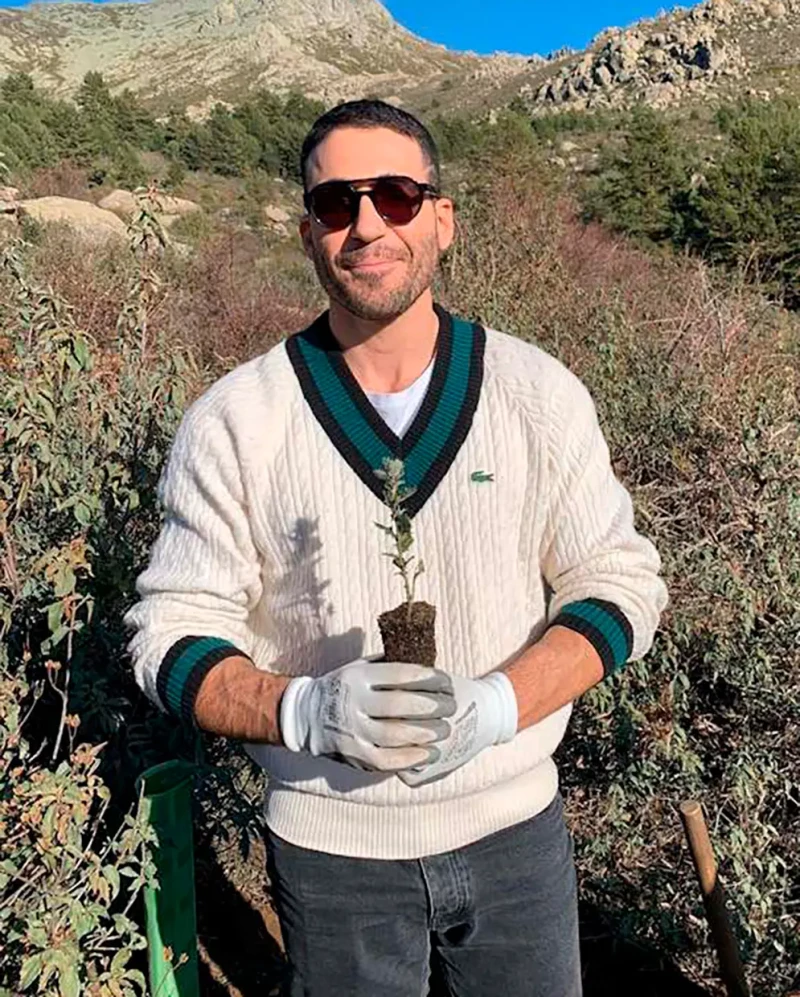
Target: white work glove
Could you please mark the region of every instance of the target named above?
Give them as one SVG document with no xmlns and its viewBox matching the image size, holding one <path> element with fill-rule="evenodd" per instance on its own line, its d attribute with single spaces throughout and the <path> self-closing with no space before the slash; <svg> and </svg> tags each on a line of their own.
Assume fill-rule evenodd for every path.
<svg viewBox="0 0 800 997">
<path fill-rule="evenodd" d="M 518 723 L 518 706 L 512 683 L 503 672 L 494 672 L 484 678 L 474 679 L 454 675 L 450 676 L 455 693 L 456 711 L 450 720 L 450 735 L 438 745 L 438 756 L 429 763 L 413 767 L 397 774 L 408 785 L 414 787 L 439 779 L 463 765 L 489 746 L 511 741 L 516 734 Z"/>
<path fill-rule="evenodd" d="M 447 718 L 453 714 L 455 705 L 450 677 L 439 671 L 422 665 L 368 660 L 360 658 L 318 678 L 304 676 L 293 679 L 286 688 L 281 701 L 279 722 L 284 745 L 292 751 L 308 751 L 315 756 L 330 756 L 362 769 L 392 772 L 433 761 L 438 755 L 437 744 L 451 732 Z"/>
</svg>

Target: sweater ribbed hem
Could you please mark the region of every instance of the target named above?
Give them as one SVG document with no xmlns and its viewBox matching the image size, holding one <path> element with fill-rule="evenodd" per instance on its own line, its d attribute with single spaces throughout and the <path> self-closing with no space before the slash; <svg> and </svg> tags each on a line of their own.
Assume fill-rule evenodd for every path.
<svg viewBox="0 0 800 997">
<path fill-rule="evenodd" d="M 339 798 L 325 797 L 295 790 L 273 780 L 268 787 L 265 802 L 265 818 L 270 830 L 295 846 L 342 856 L 386 860 L 415 859 L 460 848 L 535 816 L 551 803 L 558 789 L 558 773 L 553 759 L 548 759 L 535 768 L 467 796 L 447 800 L 407 806 L 385 806 L 355 803 Z"/>
</svg>

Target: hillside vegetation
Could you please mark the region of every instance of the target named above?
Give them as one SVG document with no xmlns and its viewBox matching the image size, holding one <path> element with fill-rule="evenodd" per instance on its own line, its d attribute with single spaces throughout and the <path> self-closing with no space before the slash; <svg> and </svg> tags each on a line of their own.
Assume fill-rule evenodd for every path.
<svg viewBox="0 0 800 997">
<path fill-rule="evenodd" d="M 590 693 L 579 706 L 560 760 L 585 900 L 601 912 L 608 939 L 650 946 L 716 995 L 714 961 L 676 808 L 689 795 L 704 800 L 756 997 L 783 996 L 800 977 L 800 671 L 800 321 L 792 310 L 791 251 L 798 249 L 783 200 L 768 195 L 778 168 L 792 172 L 794 160 L 756 159 L 794 125 L 795 109 L 749 106 L 720 121 L 713 164 L 704 160 L 707 132 L 676 148 L 660 118 L 624 113 L 604 121 L 577 116 L 532 123 L 516 104 L 490 122 L 436 120 L 460 217 L 459 238 L 443 264 L 437 296 L 458 312 L 540 344 L 582 376 L 595 396 L 617 471 L 634 496 L 639 524 L 661 551 L 672 600 L 651 655 Z M 143 830 L 131 814 L 133 781 L 146 765 L 168 757 L 213 758 L 213 743 L 155 713 L 131 681 L 121 620 L 160 523 L 155 484 L 182 411 L 216 376 L 303 326 L 324 303 L 297 245 L 216 213 L 193 233 L 191 253 L 179 254 L 162 243 L 151 204 L 144 197 L 130 230 L 133 248 L 90 252 L 59 230 L 28 228 L 24 240 L 5 238 L 0 276 L 0 910 L 0 989 L 37 988 L 49 996 L 141 994 L 137 895 L 148 874 Z M 50 102 L 19 75 L 2 82 L 0 145 L 16 183 L 33 186 L 67 157 L 87 186 L 137 181 L 154 151 L 173 190 L 214 180 L 242 193 L 259 176 L 283 174 L 292 197 L 297 143 L 314 104 L 264 94 L 197 124 L 179 116 L 157 122 L 130 95 L 112 96 L 98 76 L 86 77 L 77 107 Z M 253 810 L 225 777 L 207 774 L 198 800 L 198 836 L 254 834 Z M 588 176 L 551 164 L 567 132 L 584 157 L 606 145 Z M 771 225 L 726 230 L 744 197 L 741 175 L 753 178 L 746 192 Z M 201 890 L 198 901 L 205 911 L 219 901 Z"/>
</svg>

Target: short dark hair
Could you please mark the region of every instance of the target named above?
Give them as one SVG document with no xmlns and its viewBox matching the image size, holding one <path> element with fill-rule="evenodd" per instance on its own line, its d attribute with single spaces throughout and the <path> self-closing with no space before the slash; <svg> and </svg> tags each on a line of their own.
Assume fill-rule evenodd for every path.
<svg viewBox="0 0 800 997">
<path fill-rule="evenodd" d="M 358 99 L 339 104 L 319 117 L 313 124 L 302 145 L 300 159 L 300 170 L 304 186 L 307 190 L 307 163 L 313 152 L 334 129 L 341 127 L 372 128 L 386 128 L 414 139 L 421 148 L 429 168 L 431 181 L 438 189 L 440 185 L 440 164 L 437 146 L 429 130 L 415 117 L 410 113 L 378 99 Z"/>
</svg>

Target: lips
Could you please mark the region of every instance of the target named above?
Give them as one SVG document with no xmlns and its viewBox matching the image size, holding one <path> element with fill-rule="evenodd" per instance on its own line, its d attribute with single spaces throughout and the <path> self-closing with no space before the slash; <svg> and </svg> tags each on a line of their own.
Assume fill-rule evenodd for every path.
<svg viewBox="0 0 800 997">
<path fill-rule="evenodd" d="M 399 257 L 375 257 L 350 260 L 341 262 L 341 266 L 345 269 L 352 270 L 378 271 L 389 267 L 401 261 Z"/>
<path fill-rule="evenodd" d="M 356 270 L 380 270 L 391 266 L 398 261 L 394 260 L 380 260 L 378 261 L 363 262 L 354 264 L 349 269 Z"/>
</svg>

